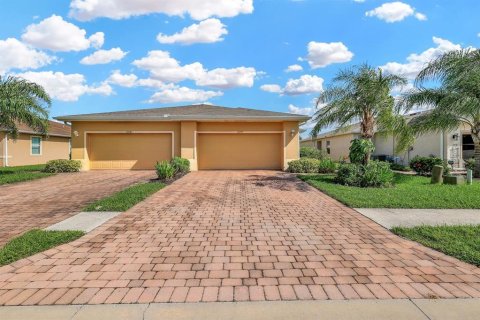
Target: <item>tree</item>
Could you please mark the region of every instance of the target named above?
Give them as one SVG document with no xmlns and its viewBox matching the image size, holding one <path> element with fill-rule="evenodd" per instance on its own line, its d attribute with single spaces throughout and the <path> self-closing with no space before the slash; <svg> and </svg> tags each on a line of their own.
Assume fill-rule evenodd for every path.
<svg viewBox="0 0 480 320">
<path fill-rule="evenodd" d="M 41 85 L 19 78 L 10 76 L 4 77 L 0 77 L 0 128 L 5 129 L 11 134 L 14 139 L 18 137 L 18 129 L 17 125 L 20 123 L 27 125 L 37 132 L 46 134 L 48 130 L 48 109 L 51 104 L 51 99 Z"/>
<path fill-rule="evenodd" d="M 352 68 L 340 71 L 332 81 L 332 86 L 321 93 L 317 101 L 317 110 L 312 121 L 316 122 L 311 135 L 316 136 L 320 130 L 332 126 L 336 126 L 338 130 L 343 130 L 358 122 L 360 126 L 360 138 L 371 141 L 377 130 L 386 133 L 392 132 L 403 119 L 397 112 L 394 99 L 391 95 L 392 88 L 407 85 L 407 80 L 401 76 L 384 74 L 381 69 L 372 67 L 366 63 Z M 368 164 L 371 154 L 370 149 L 366 149 L 364 164 Z"/>
<path fill-rule="evenodd" d="M 406 93 L 402 100 L 402 104 L 407 111 L 421 106 L 426 107 L 427 111 L 412 119 L 409 124 L 413 132 L 417 135 L 432 132 L 456 130 L 459 126 L 464 125 L 470 130 L 474 143 L 474 152 L 475 164 L 474 177 L 480 177 L 480 50 L 464 49 L 446 53 L 431 61 L 418 75 L 415 81 L 415 88 Z"/>
</svg>

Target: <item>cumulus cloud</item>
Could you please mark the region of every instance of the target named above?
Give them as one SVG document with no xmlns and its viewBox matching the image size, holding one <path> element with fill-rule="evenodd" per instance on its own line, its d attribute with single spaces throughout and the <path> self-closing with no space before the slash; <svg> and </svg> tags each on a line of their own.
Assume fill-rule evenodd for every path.
<svg viewBox="0 0 480 320">
<path fill-rule="evenodd" d="M 285 72 L 295 72 L 302 71 L 303 69 L 303 67 L 301 65 L 295 64 L 293 65 L 288 66 L 285 70 Z"/>
<path fill-rule="evenodd" d="M 91 47 L 100 48 L 104 42 L 104 35 L 101 31 L 96 33 L 87 38 L 86 35 L 86 31 L 73 24 L 66 21 L 60 16 L 52 15 L 52 16 L 43 20 L 37 24 L 32 24 L 27 27 L 25 33 L 22 34 L 22 40 L 27 43 L 36 47 L 56 51 L 79 51 L 87 49 Z"/>
<path fill-rule="evenodd" d="M 154 13 L 162 13 L 171 16 L 178 16 L 182 17 L 188 15 L 196 20 L 204 20 L 213 16 L 220 17 L 233 17 L 242 14 L 249 14 L 253 12 L 253 0 L 178 0 L 174 1 L 156 0 L 141 0 L 137 1 L 125 0 L 110 0 L 106 1 L 92 0 L 72 0 L 70 4 L 70 15 L 77 19 L 85 21 L 101 17 L 105 17 L 113 19 L 121 19 L 136 16 Z"/>
<path fill-rule="evenodd" d="M 270 84 L 262 85 L 260 88 L 265 91 L 275 93 L 279 93 L 283 95 L 298 95 L 316 93 L 320 93 L 323 89 L 323 84 L 324 80 L 320 77 L 313 75 L 304 75 L 297 79 L 289 79 L 284 87 L 282 88 L 278 85 L 274 84 Z"/>
<path fill-rule="evenodd" d="M 0 75 L 4 74 L 13 69 L 25 70 L 30 69 L 36 69 L 49 64 L 56 59 L 55 58 L 41 51 L 32 48 L 14 38 L 8 38 L 5 40 L 0 40 Z"/>
<path fill-rule="evenodd" d="M 169 52 L 159 50 L 149 51 L 146 57 L 134 61 L 133 64 L 138 68 L 149 71 L 151 78 L 165 82 L 170 82 L 177 83 L 186 80 L 191 80 L 195 81 L 196 85 L 220 88 L 247 87 L 253 86 L 254 80 L 257 73 L 254 68 L 246 67 L 239 67 L 230 69 L 220 68 L 209 70 L 205 69 L 201 63 L 195 62 L 191 64 L 181 65 L 179 61 L 171 57 Z"/>
<path fill-rule="evenodd" d="M 127 52 L 125 52 L 120 48 L 116 47 L 118 48 L 113 48 L 109 50 L 99 50 L 95 52 L 90 55 L 83 58 L 80 62 L 81 64 L 90 65 L 102 64 L 106 64 L 110 63 L 114 61 L 118 61 L 122 59 L 126 56 Z"/>
<path fill-rule="evenodd" d="M 220 20 L 213 18 L 211 18 L 185 28 L 180 32 L 169 36 L 161 33 L 157 36 L 157 39 L 160 43 L 167 44 L 179 43 L 189 45 L 187 44 L 202 43 L 212 43 L 216 42 L 223 41 L 223 36 L 229 33 Z"/>
<path fill-rule="evenodd" d="M 420 71 L 424 68 L 427 63 L 445 53 L 450 51 L 459 50 L 462 48 L 460 44 L 455 44 L 447 40 L 437 37 L 433 37 L 433 41 L 436 47 L 430 48 L 418 54 L 417 53 L 413 53 L 408 56 L 406 63 L 390 62 L 380 67 L 385 71 L 389 73 L 402 75 L 410 79 L 414 79 Z"/>
<path fill-rule="evenodd" d="M 133 87 L 137 85 L 137 83 L 138 77 L 134 74 L 123 74 L 118 70 L 114 70 L 107 80 L 107 82 L 113 84 L 118 85 L 124 87 Z"/>
<path fill-rule="evenodd" d="M 197 89 L 193 89 L 185 87 L 176 87 L 164 89 L 158 92 L 154 93 L 148 101 L 150 103 L 166 103 L 189 102 L 202 102 L 215 97 L 222 96 L 224 93 L 217 91 L 209 91 Z"/>
<path fill-rule="evenodd" d="M 54 99 L 70 102 L 77 101 L 83 94 L 97 94 L 107 96 L 113 94 L 113 90 L 108 83 L 103 83 L 98 86 L 91 86 L 87 85 L 84 75 L 76 73 L 74 74 L 65 74 L 62 72 L 44 71 L 46 72 L 33 72 L 32 71 L 18 74 L 18 76 L 42 85 L 45 89 Z"/>
<path fill-rule="evenodd" d="M 298 107 L 292 104 L 289 104 L 288 108 L 289 112 L 295 114 L 311 116 L 315 111 L 315 108 L 313 107 Z"/>
<path fill-rule="evenodd" d="M 378 7 L 372 10 L 366 12 L 365 15 L 369 17 L 376 17 L 389 23 L 399 22 L 410 16 L 414 16 L 417 20 L 423 21 L 427 20 L 427 16 L 425 14 L 417 12 L 415 8 L 411 7 L 410 5 L 399 1 L 385 3 Z"/>
<path fill-rule="evenodd" d="M 331 64 L 349 62 L 353 58 L 354 54 L 341 42 L 324 43 L 320 42 L 311 41 L 308 45 L 308 51 L 307 60 L 310 66 L 314 69 L 325 67 Z"/>
</svg>

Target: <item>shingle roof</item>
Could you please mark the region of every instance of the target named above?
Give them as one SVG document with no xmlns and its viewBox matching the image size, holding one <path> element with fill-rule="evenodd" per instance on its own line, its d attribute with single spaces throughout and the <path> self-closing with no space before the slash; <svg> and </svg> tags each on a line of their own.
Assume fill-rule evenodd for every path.
<svg viewBox="0 0 480 320">
<path fill-rule="evenodd" d="M 49 126 L 48 135 L 52 136 L 71 137 L 71 127 L 68 125 L 54 121 L 49 121 Z M 22 123 L 18 123 L 17 126 L 20 133 L 35 134 L 40 134 L 39 132 L 26 125 Z M 5 129 L 0 127 L 0 131 L 5 131 Z"/>
<path fill-rule="evenodd" d="M 220 120 L 253 120 L 276 121 L 286 120 L 299 121 L 307 121 L 310 117 L 301 115 L 244 108 L 234 108 L 202 104 L 194 105 L 170 107 L 147 109 L 100 113 L 60 116 L 54 119 L 64 121 L 171 121 Z"/>
</svg>

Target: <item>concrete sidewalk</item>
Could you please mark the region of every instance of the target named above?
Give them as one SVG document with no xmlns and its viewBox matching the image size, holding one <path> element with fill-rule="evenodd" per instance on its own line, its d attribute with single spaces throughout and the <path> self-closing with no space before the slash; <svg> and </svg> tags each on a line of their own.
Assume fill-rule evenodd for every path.
<svg viewBox="0 0 480 320">
<path fill-rule="evenodd" d="M 355 210 L 388 229 L 396 226 L 407 227 L 411 227 L 423 225 L 429 225 L 433 226 L 438 225 L 457 225 L 480 224 L 480 209 L 400 209 L 378 208 L 355 208 Z"/>
<path fill-rule="evenodd" d="M 480 319 L 480 299 L 439 299 L 435 300 L 417 299 L 401 299 L 399 300 L 348 300 L 263 302 L 205 303 L 177 303 L 133 304 L 45 306 L 0 307 L 0 320 L 22 320 L 27 319 L 44 320 L 61 320 L 65 319 L 80 320 L 111 319 L 166 320 L 206 319 L 210 320 L 265 319 L 285 320 L 289 319 L 316 320 L 326 319 L 343 320 L 387 320 L 391 319 L 400 320 L 453 320 L 457 319 L 466 320 Z"/>
</svg>

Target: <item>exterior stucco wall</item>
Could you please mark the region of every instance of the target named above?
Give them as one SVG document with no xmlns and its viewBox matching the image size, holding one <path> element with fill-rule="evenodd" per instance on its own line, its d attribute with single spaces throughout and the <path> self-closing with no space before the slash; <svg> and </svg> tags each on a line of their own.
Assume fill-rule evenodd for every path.
<svg viewBox="0 0 480 320">
<path fill-rule="evenodd" d="M 47 138 L 42 136 L 41 147 L 41 155 L 31 155 L 31 137 L 38 135 L 20 134 L 16 140 L 8 139 L 8 166 L 19 166 L 26 165 L 43 164 L 50 160 L 61 159 L 69 159 L 70 148 L 69 143 L 70 138 L 51 136 Z M 5 155 L 5 150 L 3 144 L 2 147 L 3 155 Z"/>
<path fill-rule="evenodd" d="M 6 165 L 5 160 L 6 155 L 5 152 L 5 134 L 4 132 L 0 132 L 0 167 L 2 167 Z"/>
</svg>

